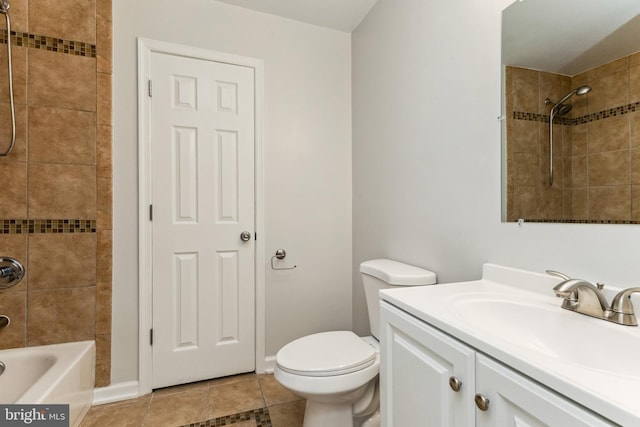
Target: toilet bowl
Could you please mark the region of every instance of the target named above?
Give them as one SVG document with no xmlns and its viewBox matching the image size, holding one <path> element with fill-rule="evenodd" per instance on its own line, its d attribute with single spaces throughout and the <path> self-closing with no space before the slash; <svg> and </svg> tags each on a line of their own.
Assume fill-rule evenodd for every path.
<svg viewBox="0 0 640 427">
<path fill-rule="evenodd" d="M 323 332 L 302 337 L 287 344 L 277 353 L 274 374 L 276 380 L 285 387 L 306 399 L 304 427 L 379 427 L 379 402 L 378 377 L 380 364 L 378 336 L 379 330 L 379 305 L 378 294 L 379 290 L 399 286 L 433 285 L 436 281 L 435 273 L 427 270 L 390 260 L 377 259 L 363 262 L 360 267 L 368 309 L 372 337 L 359 337 L 351 331 L 339 331 Z"/>
<path fill-rule="evenodd" d="M 374 382 L 379 372 L 379 354 L 377 346 L 349 331 L 332 331 L 305 336 L 286 345 L 278 352 L 276 369 L 274 373 L 277 380 L 284 386 L 307 400 L 304 427 L 333 426 L 353 426 L 353 405 L 362 400 L 373 400 L 373 394 L 368 389 L 375 386 Z M 359 405 L 367 407 L 369 402 L 364 401 Z"/>
</svg>

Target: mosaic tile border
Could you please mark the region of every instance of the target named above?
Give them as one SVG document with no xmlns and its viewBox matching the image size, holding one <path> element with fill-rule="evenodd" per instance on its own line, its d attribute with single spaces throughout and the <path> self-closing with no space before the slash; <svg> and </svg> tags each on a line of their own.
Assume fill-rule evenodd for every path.
<svg viewBox="0 0 640 427">
<path fill-rule="evenodd" d="M 257 427 L 272 427 L 272 423 L 270 417 L 268 409 L 266 407 L 260 409 L 252 410 L 231 415 L 208 420 L 197 423 L 188 424 L 181 427 L 218 427 L 232 425 L 236 423 L 244 421 L 255 420 Z"/>
<path fill-rule="evenodd" d="M 79 56 L 95 58 L 97 57 L 96 45 L 78 41 L 68 40 L 22 32 L 11 31 L 11 44 L 13 45 L 26 47 Z M 0 43 L 7 44 L 7 29 L 0 31 Z"/>
<path fill-rule="evenodd" d="M 526 223 L 565 223 L 588 224 L 640 224 L 640 221 L 624 220 L 586 220 L 564 219 L 522 219 Z M 518 223 L 519 220 L 509 221 L 511 222 Z"/>
<path fill-rule="evenodd" d="M 31 220 L 25 219 L 10 219 L 6 220 L 0 220 L 0 234 L 43 234 L 82 233 L 97 233 L 97 220 L 83 219 L 35 219 Z"/>
<path fill-rule="evenodd" d="M 518 120 L 532 121 L 544 123 L 549 123 L 549 115 L 540 114 L 514 111 L 513 114 L 513 119 Z M 572 126 L 575 119 L 571 119 L 562 117 L 556 117 L 553 121 L 557 124 L 567 125 Z"/>
<path fill-rule="evenodd" d="M 574 118 L 557 118 L 554 123 L 570 126 L 575 126 L 609 118 L 616 117 L 635 112 L 640 111 L 640 101 L 625 105 Z M 541 114 L 515 111 L 513 113 L 513 119 L 520 120 L 533 121 L 547 123 L 549 122 L 549 116 Z"/>
</svg>

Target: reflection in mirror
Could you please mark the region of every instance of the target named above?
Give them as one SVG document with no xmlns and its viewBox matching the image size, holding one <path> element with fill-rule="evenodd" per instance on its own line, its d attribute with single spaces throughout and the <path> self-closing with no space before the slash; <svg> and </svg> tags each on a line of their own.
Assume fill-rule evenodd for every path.
<svg viewBox="0 0 640 427">
<path fill-rule="evenodd" d="M 502 42 L 502 58 L 504 74 L 503 112 L 504 116 L 503 149 L 503 220 L 512 221 L 624 223 L 640 223 L 640 0 L 525 0 L 516 2 L 503 11 Z"/>
</svg>

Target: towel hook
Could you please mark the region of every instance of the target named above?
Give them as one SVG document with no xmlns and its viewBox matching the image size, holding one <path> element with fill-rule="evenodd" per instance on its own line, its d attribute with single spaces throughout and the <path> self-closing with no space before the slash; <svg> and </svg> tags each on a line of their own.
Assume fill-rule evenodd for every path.
<svg viewBox="0 0 640 427">
<path fill-rule="evenodd" d="M 292 270 L 298 267 L 295 264 L 293 267 L 277 268 L 274 265 L 274 259 L 282 260 L 286 258 L 286 251 L 283 249 L 278 249 L 275 254 L 271 259 L 271 268 L 274 270 Z"/>
</svg>

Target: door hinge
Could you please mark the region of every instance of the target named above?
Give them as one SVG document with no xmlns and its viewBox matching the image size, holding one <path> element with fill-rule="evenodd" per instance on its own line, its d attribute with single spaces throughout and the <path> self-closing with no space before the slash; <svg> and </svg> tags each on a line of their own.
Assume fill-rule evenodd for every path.
<svg viewBox="0 0 640 427">
<path fill-rule="evenodd" d="M 153 219 L 153 206 L 151 205 L 149 205 L 149 220 L 152 221 Z"/>
<path fill-rule="evenodd" d="M 153 329 L 150 329 L 150 345 L 153 345 Z"/>
<path fill-rule="evenodd" d="M 151 97 L 152 97 L 152 80 L 148 80 L 148 96 Z"/>
</svg>

